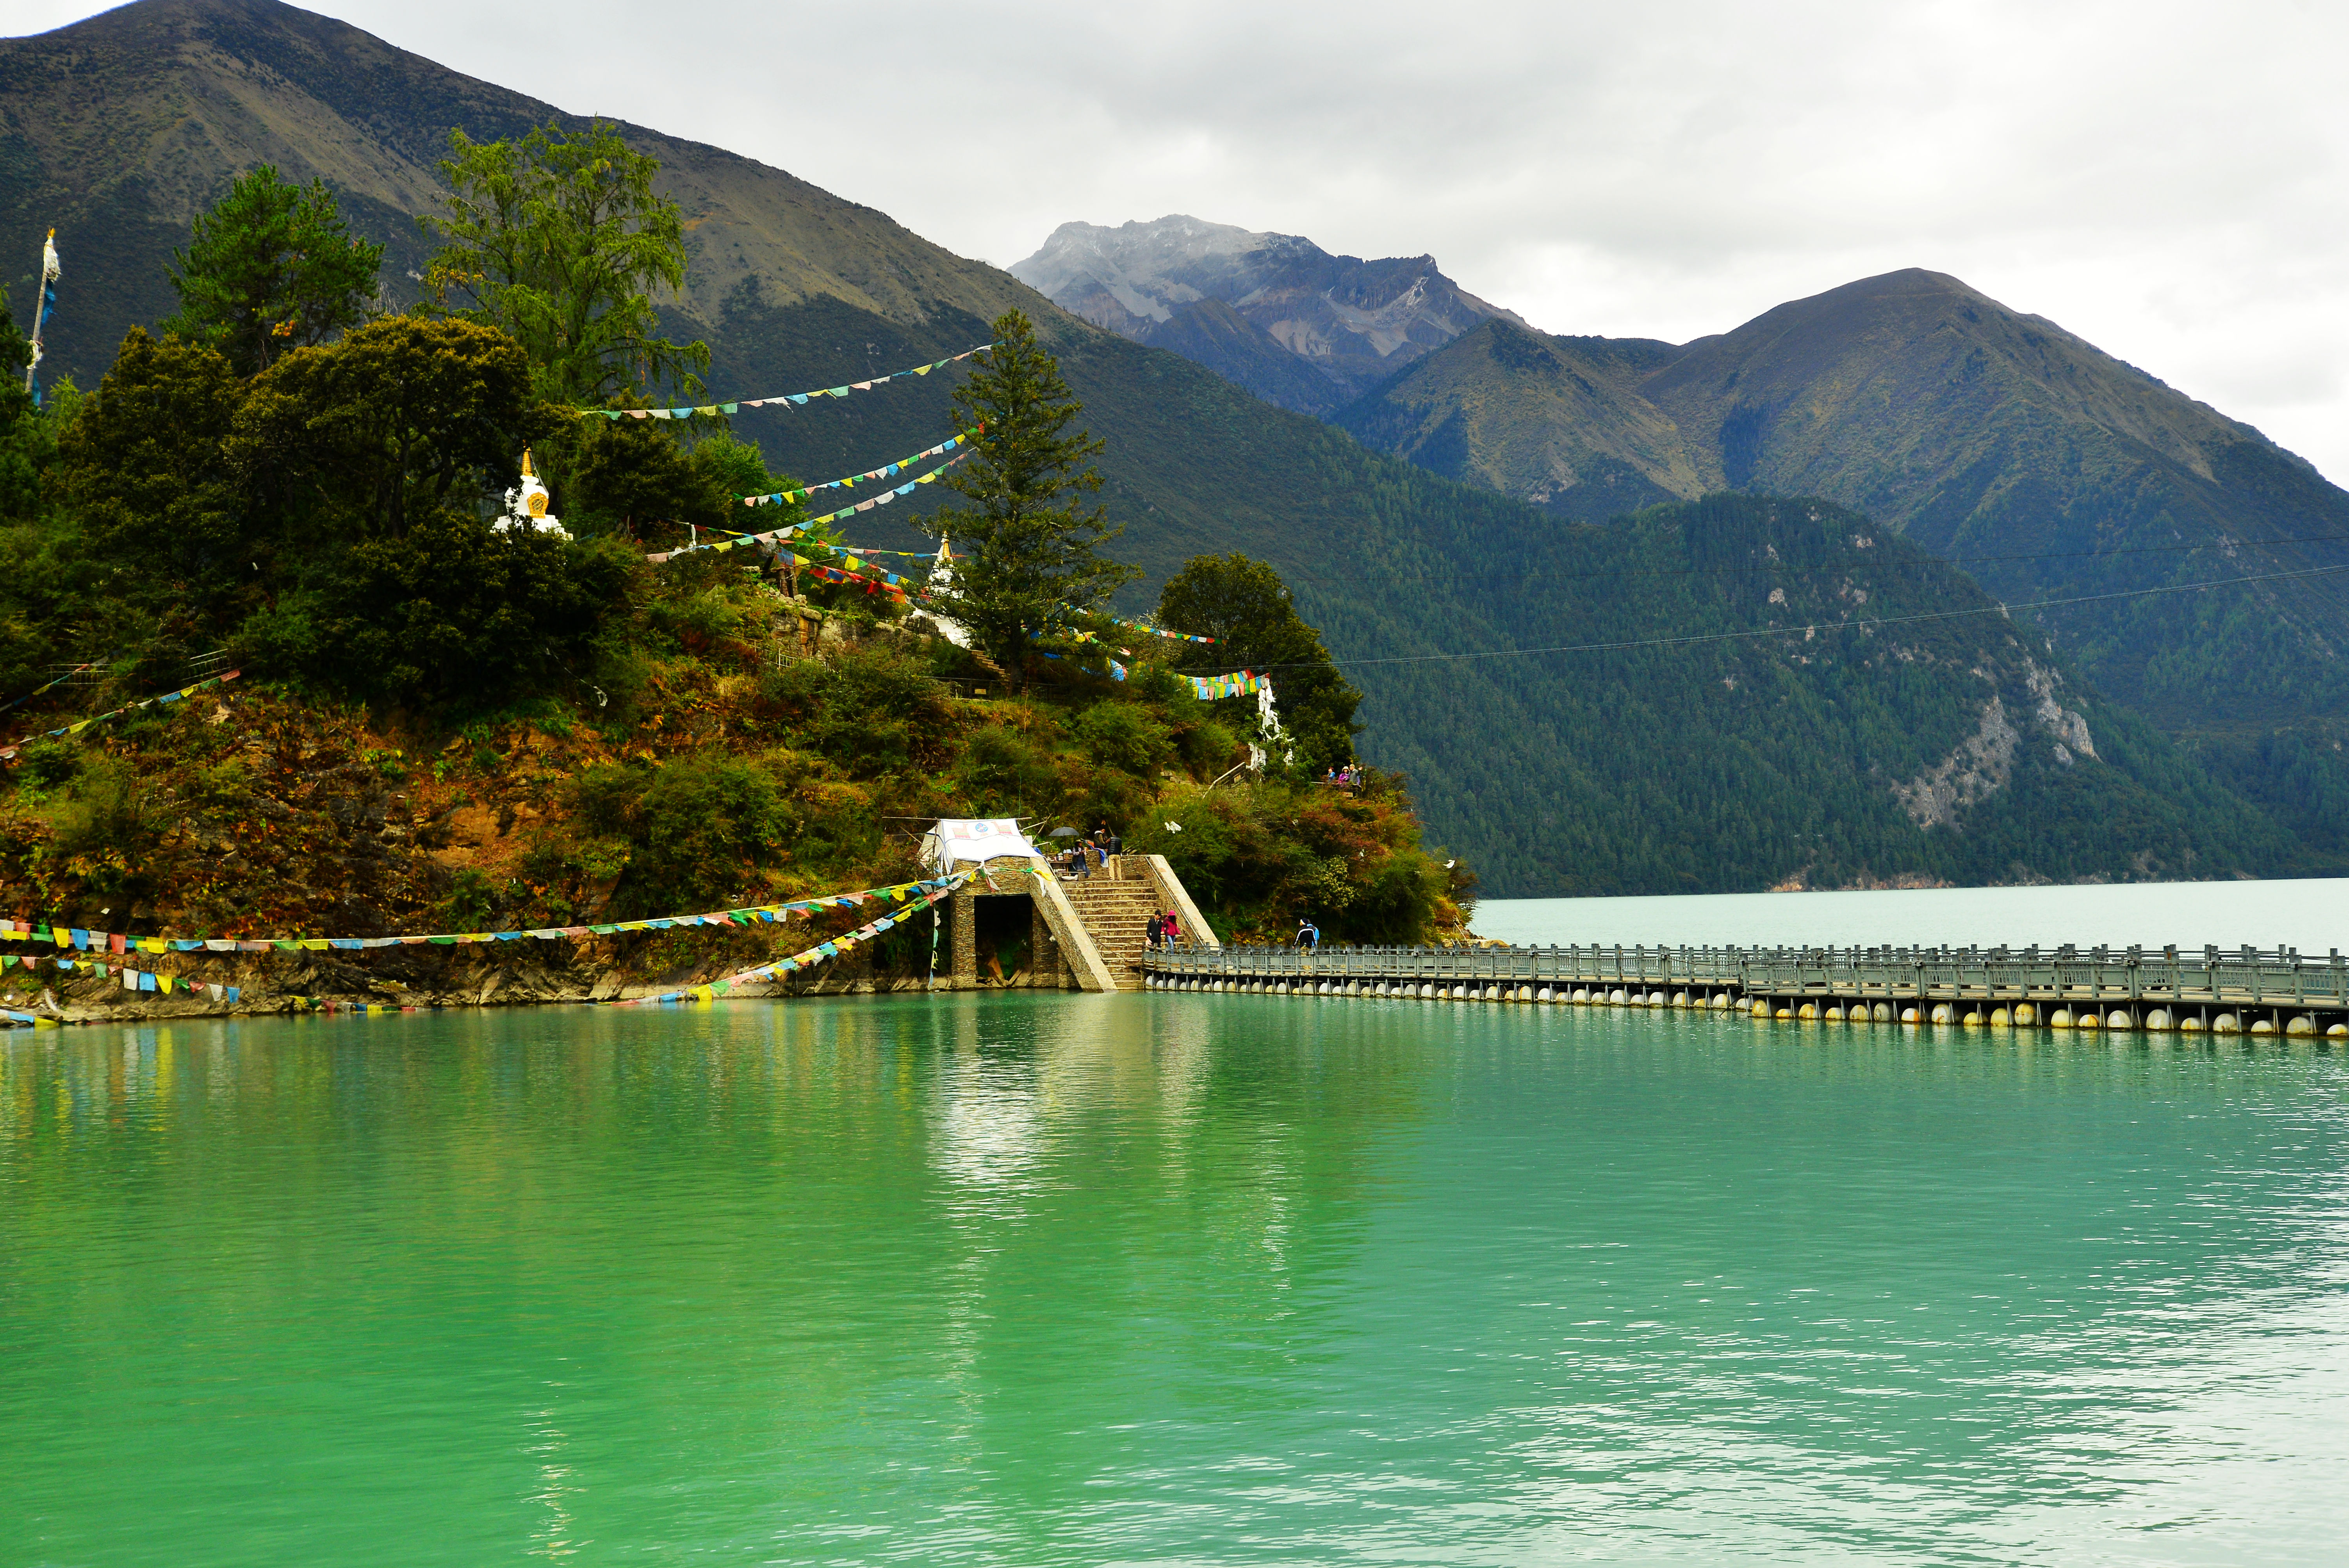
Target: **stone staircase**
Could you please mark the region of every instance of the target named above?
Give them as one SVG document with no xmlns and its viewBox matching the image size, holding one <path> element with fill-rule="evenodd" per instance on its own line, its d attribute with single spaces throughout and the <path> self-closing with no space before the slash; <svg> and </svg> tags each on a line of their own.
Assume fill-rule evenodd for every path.
<svg viewBox="0 0 2349 1568">
<path fill-rule="evenodd" d="M 1143 989 L 1142 961 L 1147 946 L 1147 923 L 1161 908 L 1154 885 L 1147 880 L 1113 880 L 1101 872 L 1092 877 L 1060 884 L 1121 991 Z"/>
</svg>

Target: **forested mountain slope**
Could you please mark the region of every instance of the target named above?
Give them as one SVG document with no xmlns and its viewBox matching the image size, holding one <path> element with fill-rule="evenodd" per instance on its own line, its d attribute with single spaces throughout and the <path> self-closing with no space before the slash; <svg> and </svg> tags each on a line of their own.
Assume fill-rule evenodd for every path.
<svg viewBox="0 0 2349 1568">
<path fill-rule="evenodd" d="M 1843 513 L 1705 509 L 1616 530 L 1568 528 L 1551 511 L 1371 452 L 1333 427 L 1268 407 L 1198 365 L 1076 320 L 1004 273 L 947 253 L 875 212 L 745 159 L 630 126 L 688 220 L 689 284 L 672 323 L 711 342 L 710 396 L 728 399 L 841 383 L 972 347 L 1008 305 L 1037 316 L 1106 449 L 1104 502 L 1128 530 L 1117 551 L 1150 572 L 1133 603 L 1191 555 L 1239 550 L 1275 563 L 1366 695 L 1364 755 L 1410 769 L 1433 836 L 1471 857 L 1495 894 L 1756 887 L 1804 874 L 1813 881 L 2272 873 L 2307 863 L 2256 813 L 2218 792 L 2166 742 L 2083 698 L 2068 698 L 2095 737 L 2095 757 L 2066 768 L 2023 748 L 1993 788 L 1959 787 L 1936 826 L 1919 828 L 1901 801 L 1936 798 L 1930 776 L 1984 729 L 1989 694 L 2012 716 L 2056 667 L 2040 652 L 2026 670 L 1994 619 L 1958 623 L 1929 680 L 1898 653 L 1869 660 L 1775 639 L 1676 652 L 1462 661 L 1429 655 L 1753 627 L 1809 602 L 1773 604 L 1736 577 L 1678 576 L 1717 526 L 1745 557 L 1808 549 L 1812 532 L 1869 533 Z M 95 384 L 125 328 L 171 308 L 161 263 L 193 216 L 246 167 L 274 160 L 289 178 L 325 177 L 366 232 L 391 242 L 390 293 L 423 258 L 409 216 L 436 201 L 429 168 L 452 124 L 481 139 L 514 133 L 555 111 L 273 0 L 146 0 L 57 33 L 0 43 L 0 232 L 35 234 L 54 221 L 68 267 L 47 370 Z M 945 431 L 947 376 L 794 408 L 742 413 L 736 428 L 802 478 L 826 479 L 920 449 Z M 1980 603 L 1968 582 L 1878 533 L 1847 573 L 1870 606 Z M 854 542 L 883 547 L 910 537 L 877 527 Z M 1646 348 L 1591 349 L 1636 368 Z"/>
<path fill-rule="evenodd" d="M 1691 499 L 1723 487 L 1716 465 L 1702 466 L 1676 422 L 1646 398 L 1640 386 L 1644 376 L 1682 353 L 1676 346 L 1643 340 L 1554 337 L 1508 321 L 1489 321 L 1409 367 L 1332 418 L 1365 444 L 1457 480 L 1509 494 L 1577 521 L 1598 521 L 1656 502 Z"/>
<path fill-rule="evenodd" d="M 2087 597 L 2236 577 L 2349 565 L 2349 495 L 2262 436 L 2040 318 L 2016 313 L 1944 274 L 1909 269 L 1779 306 L 1728 334 L 1681 346 L 1541 336 L 1494 323 L 1446 345 L 1336 418 L 1367 443 L 1575 516 L 1602 515 L 1624 488 L 1690 496 L 1718 488 L 1824 496 L 1869 512 L 2013 602 Z M 2349 574 L 2288 578 L 2206 593 L 2127 598 L 2033 612 L 2102 690 L 2178 731 L 2224 733 L 2331 723 L 2349 691 Z"/>
</svg>

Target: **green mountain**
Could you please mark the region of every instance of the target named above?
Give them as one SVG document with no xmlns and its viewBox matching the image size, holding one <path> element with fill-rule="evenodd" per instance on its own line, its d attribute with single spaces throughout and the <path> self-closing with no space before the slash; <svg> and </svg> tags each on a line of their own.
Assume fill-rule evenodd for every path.
<svg viewBox="0 0 2349 1568">
<path fill-rule="evenodd" d="M 2210 785 L 2205 769 L 2157 734 L 2082 692 L 2067 664 L 1992 614 L 1903 630 L 1745 637 L 1778 624 L 1988 603 L 1965 576 L 1846 511 L 1800 503 L 1713 501 L 1603 530 L 1369 449 L 1335 427 L 1268 406 L 1197 364 L 1071 316 L 1007 273 L 948 253 L 877 213 L 734 154 L 627 126 L 688 215 L 691 273 L 673 323 L 710 341 L 712 394 L 727 399 L 839 384 L 971 347 L 1008 305 L 1037 316 L 1107 449 L 1103 500 L 1127 531 L 1118 549 L 1151 573 L 1134 604 L 1191 555 L 1240 550 L 1275 563 L 1364 691 L 1365 757 L 1408 769 L 1433 837 L 1471 858 L 1494 894 L 1743 889 L 1781 882 L 2272 874 L 2310 864 L 2266 815 Z M 429 169 L 453 124 L 479 138 L 511 134 L 556 111 L 274 0 L 143 0 L 52 35 L 0 42 L 0 233 L 35 234 L 55 222 L 67 268 L 47 371 L 95 385 L 124 329 L 171 309 L 162 264 L 192 217 L 253 163 L 328 181 L 363 231 L 393 245 L 386 291 L 396 302 L 422 257 L 410 218 L 437 200 Z M 830 478 L 922 449 L 944 432 L 948 378 L 940 375 L 807 407 L 742 414 L 737 428 L 802 478 Z M 1715 482 L 1697 457 L 1676 468 L 1666 436 L 1691 420 L 1645 391 L 1655 416 L 1632 419 L 1661 348 L 1541 338 L 1570 369 L 1553 396 L 1630 427 L 1599 446 L 1628 501 Z M 1742 641 L 1612 653 L 1460 659 L 1458 654 L 1702 634 L 1736 633 Z M 874 548 L 911 542 L 902 525 L 859 533 Z"/>
<path fill-rule="evenodd" d="M 1497 318 L 1475 328 L 1402 372 L 1338 416 L 1338 421 L 1372 449 L 1390 452 L 1448 477 L 1509 494 L 1577 521 L 1600 521 L 1642 506 L 1696 496 L 1722 487 L 1717 475 L 1701 471 L 1678 425 L 1640 394 L 1640 379 L 1681 353 L 1674 346 L 1637 340 L 1555 338 Z"/>
<path fill-rule="evenodd" d="M 1881 519 L 2011 602 L 2081 598 L 2241 576 L 2349 567 L 2349 495 L 2252 428 L 2193 400 L 2042 318 L 2016 313 L 1944 274 L 1909 269 L 1779 306 L 1730 333 L 1681 346 L 1543 336 L 1494 322 L 1432 353 L 1335 418 L 1366 443 L 1574 517 L 1607 515 L 1619 491 L 1645 488 L 1687 499 L 1720 488 L 1826 497 Z M 2318 574 L 2197 594 L 2136 597 L 2033 612 L 2100 689 L 2178 732 L 2233 736 L 2280 728 L 2328 727 L 2349 693 L 2349 602 L 2341 578 Z"/>
</svg>

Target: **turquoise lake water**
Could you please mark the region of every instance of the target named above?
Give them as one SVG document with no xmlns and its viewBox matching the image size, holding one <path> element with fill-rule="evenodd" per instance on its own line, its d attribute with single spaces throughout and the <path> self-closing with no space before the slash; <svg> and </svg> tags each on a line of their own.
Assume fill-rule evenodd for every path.
<svg viewBox="0 0 2349 1568">
<path fill-rule="evenodd" d="M 1769 1026 L 1737 1017 L 1339 999 L 1019 994 L 629 1011 L 557 1009 L 17 1033 L 0 1050 L 0 1564 L 811 1563 L 2337 1563 L 2349 1508 L 2349 1068 L 2327 1050 L 1984 1031 Z"/>
</svg>

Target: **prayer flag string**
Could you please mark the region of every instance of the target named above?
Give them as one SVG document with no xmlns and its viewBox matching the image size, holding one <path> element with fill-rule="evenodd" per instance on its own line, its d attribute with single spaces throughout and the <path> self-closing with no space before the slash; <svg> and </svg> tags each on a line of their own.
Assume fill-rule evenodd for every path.
<svg viewBox="0 0 2349 1568">
<path fill-rule="evenodd" d="M 1206 676 L 1186 676 L 1197 699 L 1206 701 L 1255 693 L 1268 685 L 1268 677 L 1245 670 L 1236 673 Z"/>
<path fill-rule="evenodd" d="M 163 995 L 204 992 L 214 1001 L 236 1002 L 242 998 L 240 987 L 170 975 L 94 960 L 36 955 L 0 954 L 0 974 L 19 965 L 28 972 L 46 962 L 60 972 L 86 971 L 100 976 L 119 976 L 123 990 Z"/>
<path fill-rule="evenodd" d="M 757 906 L 647 919 L 554 928 L 364 937 L 284 936 L 237 939 L 145 937 L 54 924 L 0 919 L 0 940 L 48 944 L 58 949 L 113 953 L 325 951 L 364 950 L 399 945 L 481 944 L 530 939 L 548 941 L 698 926 L 724 927 L 781 923 L 793 913 L 811 918 L 819 911 L 856 907 L 877 897 L 893 903 L 943 884 L 932 879 Z"/>
<path fill-rule="evenodd" d="M 941 360 L 861 381 L 792 394 L 778 395 L 709 405 L 659 407 L 596 408 L 574 407 L 574 414 L 616 419 L 624 416 L 637 418 L 676 419 L 733 414 L 740 408 L 802 405 L 816 397 L 843 397 L 909 377 L 918 377 L 999 346 L 991 342 Z"/>
<path fill-rule="evenodd" d="M 93 662 L 73 666 L 52 680 L 0 707 L 0 712 L 6 712 L 30 702 L 76 676 L 98 666 Z"/>
<path fill-rule="evenodd" d="M 789 502 L 805 498 L 820 490 L 853 487 L 859 482 L 893 477 L 916 462 L 953 450 L 984 431 L 986 425 L 982 423 L 923 451 L 903 458 L 874 469 L 819 484 L 760 495 L 749 495 L 739 498 L 744 507 Z"/>
<path fill-rule="evenodd" d="M 917 487 L 936 482 L 947 470 L 970 455 L 965 450 L 930 472 L 848 507 L 784 528 L 754 534 L 745 534 L 706 544 L 695 544 L 667 552 L 647 553 L 647 562 L 663 562 L 681 555 L 699 552 L 724 552 L 740 545 L 771 543 L 802 531 L 870 511 L 912 492 Z"/>
<path fill-rule="evenodd" d="M 736 973 L 715 981 L 651 995 L 614 1000 L 609 1006 L 635 1006 L 671 1003 L 692 999 L 705 1002 L 730 992 L 737 985 L 760 982 L 818 965 L 830 959 L 844 955 L 861 943 L 874 939 L 964 885 L 974 873 L 966 872 L 949 878 L 922 884 L 926 890 L 914 903 L 791 957 Z"/>
<path fill-rule="evenodd" d="M 232 671 L 173 691 L 166 692 L 57 729 L 54 729 L 34 738 L 47 738 L 72 735 L 126 713 L 159 704 L 167 704 L 181 700 L 202 688 L 239 678 L 241 671 Z M 15 763 L 26 741 L 0 749 L 0 763 Z"/>
</svg>

